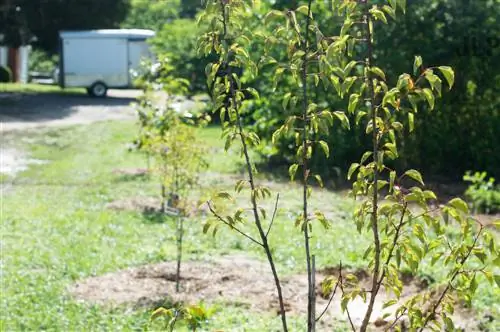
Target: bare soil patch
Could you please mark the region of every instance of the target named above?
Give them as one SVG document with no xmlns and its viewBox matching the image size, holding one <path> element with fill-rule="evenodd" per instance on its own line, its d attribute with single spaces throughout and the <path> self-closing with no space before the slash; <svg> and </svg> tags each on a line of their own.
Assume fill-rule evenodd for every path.
<svg viewBox="0 0 500 332">
<path fill-rule="evenodd" d="M 256 312 L 278 312 L 279 308 L 273 280 L 267 263 L 241 255 L 229 255 L 202 261 L 194 261 L 184 262 L 182 268 L 182 291 L 175 293 L 175 261 L 137 267 L 86 279 L 75 284 L 69 290 L 72 295 L 81 301 L 108 306 L 127 305 L 135 307 L 142 306 L 153 307 L 163 301 L 170 303 L 212 303 L 216 302 L 228 305 L 241 306 Z M 283 293 L 286 301 L 286 308 L 289 314 L 304 314 L 307 307 L 307 275 L 299 274 L 282 278 Z M 339 292 L 333 300 L 318 329 L 329 330 L 339 321 L 345 321 L 345 315 L 341 312 Z M 383 303 L 389 298 L 383 288 L 376 303 L 372 317 L 372 329 L 389 327 L 381 318 L 385 312 L 392 313 L 386 320 L 390 321 L 397 306 L 382 309 Z M 328 276 L 336 275 L 338 270 L 334 268 L 317 271 L 317 316 L 328 303 L 328 296 L 321 296 L 321 282 Z M 402 300 L 424 290 L 426 283 L 421 280 L 408 277 L 404 279 L 405 291 L 402 295 Z M 360 325 L 367 306 L 359 297 L 348 306 L 351 317 L 355 325 Z M 468 331 L 477 330 L 473 315 L 463 310 L 458 310 L 455 319 L 459 326 Z M 362 271 L 346 271 L 344 272 L 356 274 L 362 284 L 368 284 L 367 274 Z"/>
<path fill-rule="evenodd" d="M 106 205 L 106 208 L 119 211 L 136 211 L 146 213 L 159 213 L 161 210 L 161 199 L 154 197 L 140 196 L 118 200 L 114 201 Z"/>
</svg>

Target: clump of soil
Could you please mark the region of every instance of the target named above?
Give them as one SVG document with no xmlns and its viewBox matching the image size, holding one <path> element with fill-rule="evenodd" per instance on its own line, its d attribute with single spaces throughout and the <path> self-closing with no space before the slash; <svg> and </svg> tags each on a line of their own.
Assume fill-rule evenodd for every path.
<svg viewBox="0 0 500 332">
<path fill-rule="evenodd" d="M 217 302 L 235 306 L 242 306 L 257 312 L 270 311 L 278 313 L 279 309 L 273 278 L 266 263 L 243 256 L 231 255 L 200 261 L 183 262 L 181 281 L 182 289 L 180 293 L 175 293 L 175 261 L 142 266 L 83 280 L 72 286 L 70 292 L 76 298 L 87 302 L 113 306 L 123 304 L 134 306 L 152 306 L 163 301 L 171 303 L 198 303 L 202 301 L 208 303 Z M 286 303 L 286 310 L 291 314 L 304 314 L 307 309 L 307 275 L 299 274 L 282 278 L 282 288 Z M 382 309 L 383 303 L 389 299 L 383 288 L 375 304 L 371 322 L 374 327 L 387 328 L 397 306 Z M 329 308 L 328 312 L 324 315 L 318 330 L 331 330 L 337 321 L 346 319 L 340 308 L 340 295 L 338 291 Z M 316 273 L 317 295 L 317 316 L 328 303 L 329 298 L 321 294 L 321 282 L 328 276 L 335 276 L 338 269 L 325 269 Z M 406 277 L 404 281 L 405 285 L 401 301 L 422 291 L 426 284 L 422 280 Z M 367 305 L 358 297 L 348 307 L 353 323 L 358 326 L 361 324 Z M 460 310 L 454 318 L 458 325 L 468 331 L 473 330 L 476 325 L 471 315 Z M 360 283 L 368 288 L 369 281 L 368 274 L 363 271 L 343 271 L 357 275 Z M 387 322 L 381 319 L 384 313 L 391 313 Z"/>
<path fill-rule="evenodd" d="M 136 197 L 133 197 L 120 200 L 117 200 L 107 204 L 106 208 L 114 210 L 123 211 L 137 211 L 145 213 L 159 213 L 161 210 L 161 199 L 153 197 L 140 196 Z"/>
</svg>

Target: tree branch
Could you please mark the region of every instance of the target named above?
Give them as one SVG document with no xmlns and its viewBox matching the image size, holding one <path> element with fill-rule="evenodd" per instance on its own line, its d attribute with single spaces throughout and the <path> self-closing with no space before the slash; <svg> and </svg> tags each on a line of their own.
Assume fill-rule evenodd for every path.
<svg viewBox="0 0 500 332">
<path fill-rule="evenodd" d="M 340 277 L 342 273 L 342 264 L 340 261 L 339 273 L 339 277 L 335 285 L 334 289 L 326 306 L 322 312 L 316 320 L 317 323 L 327 311 L 335 295 L 337 289 L 340 283 L 341 279 Z"/>
<path fill-rule="evenodd" d="M 230 227 L 230 228 L 235 230 L 242 235 L 253 242 L 261 246 L 263 246 L 264 245 L 254 238 L 240 230 L 236 227 L 233 225 L 229 223 L 214 210 L 210 203 L 211 202 L 207 202 L 209 209 L 214 216 L 220 221 Z"/>
<path fill-rule="evenodd" d="M 439 307 L 445 296 L 452 286 L 453 282 L 460 272 L 463 266 L 470 256 L 484 228 L 481 226 L 475 238 L 466 255 L 462 259 L 459 264 L 460 265 L 456 270 L 449 281 L 446 287 L 441 294 L 437 301 L 434 305 L 431 311 L 427 316 L 422 326 L 419 331 L 422 332 L 426 326 L 436 314 L 437 310 Z"/>
<path fill-rule="evenodd" d="M 405 201 L 404 205 L 400 220 L 396 228 L 396 231 L 394 235 L 393 242 L 389 251 L 389 253 L 385 263 L 386 267 L 390 262 L 393 256 L 394 250 L 397 244 L 402 226 L 404 225 L 404 217 L 407 210 L 407 205 L 409 204 Z M 379 289 L 385 277 L 386 271 L 385 268 L 378 282 L 378 287 Z"/>
<path fill-rule="evenodd" d="M 356 332 L 356 329 L 353 322 L 347 305 L 345 311 L 346 309 L 347 316 L 353 332 Z M 341 272 L 340 274 L 340 288 L 342 293 L 342 297 L 344 294 L 343 281 L 343 277 Z"/>
<path fill-rule="evenodd" d="M 280 194 L 278 193 L 277 195 L 275 204 L 273 213 L 272 218 L 269 225 L 268 229 L 265 235 L 266 237 L 267 238 L 274 222 L 276 216 L 279 200 Z"/>
</svg>

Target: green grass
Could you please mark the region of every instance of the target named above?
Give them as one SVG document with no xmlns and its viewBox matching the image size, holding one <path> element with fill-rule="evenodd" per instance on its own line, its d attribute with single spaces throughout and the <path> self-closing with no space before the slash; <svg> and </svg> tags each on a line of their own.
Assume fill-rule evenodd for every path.
<svg viewBox="0 0 500 332">
<path fill-rule="evenodd" d="M 63 89 L 56 85 L 47 85 L 30 83 L 26 84 L 16 83 L 0 83 L 0 93 L 12 93 L 35 94 L 41 93 L 54 94 L 86 94 L 86 90 L 82 88 L 69 88 Z"/>
<path fill-rule="evenodd" d="M 151 223 L 141 213 L 112 211 L 105 208 L 106 204 L 115 200 L 135 196 L 158 196 L 158 186 L 154 179 L 124 181 L 111 171 L 117 168 L 146 167 L 144 155 L 127 151 L 126 144 L 132 140 L 136 130 L 132 122 L 104 122 L 91 125 L 4 135 L 5 141 L 28 150 L 34 158 L 46 160 L 50 163 L 31 167 L 14 179 L 7 177 L 1 178 L 4 184 L 14 182 L 2 195 L 2 286 L 0 331 L 117 331 L 142 330 L 147 326 L 150 310 L 135 310 L 125 307 L 110 309 L 78 303 L 67 294 L 67 287 L 79 279 L 143 264 L 175 259 L 174 223 Z M 324 190 L 316 190 L 313 196 L 313 207 L 321 208 L 332 221 L 332 229 L 325 233 L 319 225 L 314 227 L 312 243 L 319 267 L 337 265 L 341 259 L 343 264 L 355 267 L 365 267 L 366 263 L 361 256 L 370 241 L 368 235 L 358 235 L 349 217 L 354 205 L 352 201 L 338 194 Z M 304 271 L 302 235 L 293 225 L 293 214 L 298 211 L 301 203 L 299 187 L 288 183 L 270 182 L 270 188 L 281 193 L 281 208 L 270 238 L 279 271 L 283 275 Z M 189 220 L 185 243 L 185 259 L 195 259 L 241 251 L 264 260 L 263 253 L 248 241 L 227 229 L 221 229 L 215 238 L 202 234 L 203 219 Z M 211 150 L 208 156 L 211 165 L 208 173 L 202 177 L 204 191 L 216 188 L 231 190 L 242 165 L 236 150 L 224 155 L 218 127 L 210 127 L 199 132 L 199 136 Z M 280 322 L 277 316 L 255 314 L 238 307 L 220 307 L 208 325 L 209 330 L 222 329 L 228 331 L 279 331 Z M 497 313 L 498 290 L 481 286 L 477 307 Z M 304 318 L 289 317 L 292 331 L 304 331 Z M 269 181 L 261 174 L 261 181 Z M 431 274 L 436 268 L 429 268 Z"/>
</svg>

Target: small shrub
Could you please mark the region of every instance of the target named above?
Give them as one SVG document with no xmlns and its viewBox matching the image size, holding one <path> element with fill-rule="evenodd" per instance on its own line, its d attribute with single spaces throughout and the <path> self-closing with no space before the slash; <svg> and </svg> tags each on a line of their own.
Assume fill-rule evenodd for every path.
<svg viewBox="0 0 500 332">
<path fill-rule="evenodd" d="M 500 187 L 495 184 L 495 180 L 492 176 L 487 179 L 487 172 L 476 172 L 473 174 L 469 171 L 464 175 L 463 180 L 470 183 L 470 184 L 465 193 L 466 198 L 472 205 L 473 210 L 477 213 L 484 213 L 491 214 L 500 212 Z"/>
<path fill-rule="evenodd" d="M 10 68 L 4 66 L 0 66 L 0 81 L 1 83 L 5 83 L 12 82 L 12 72 L 10 69 Z"/>
</svg>

